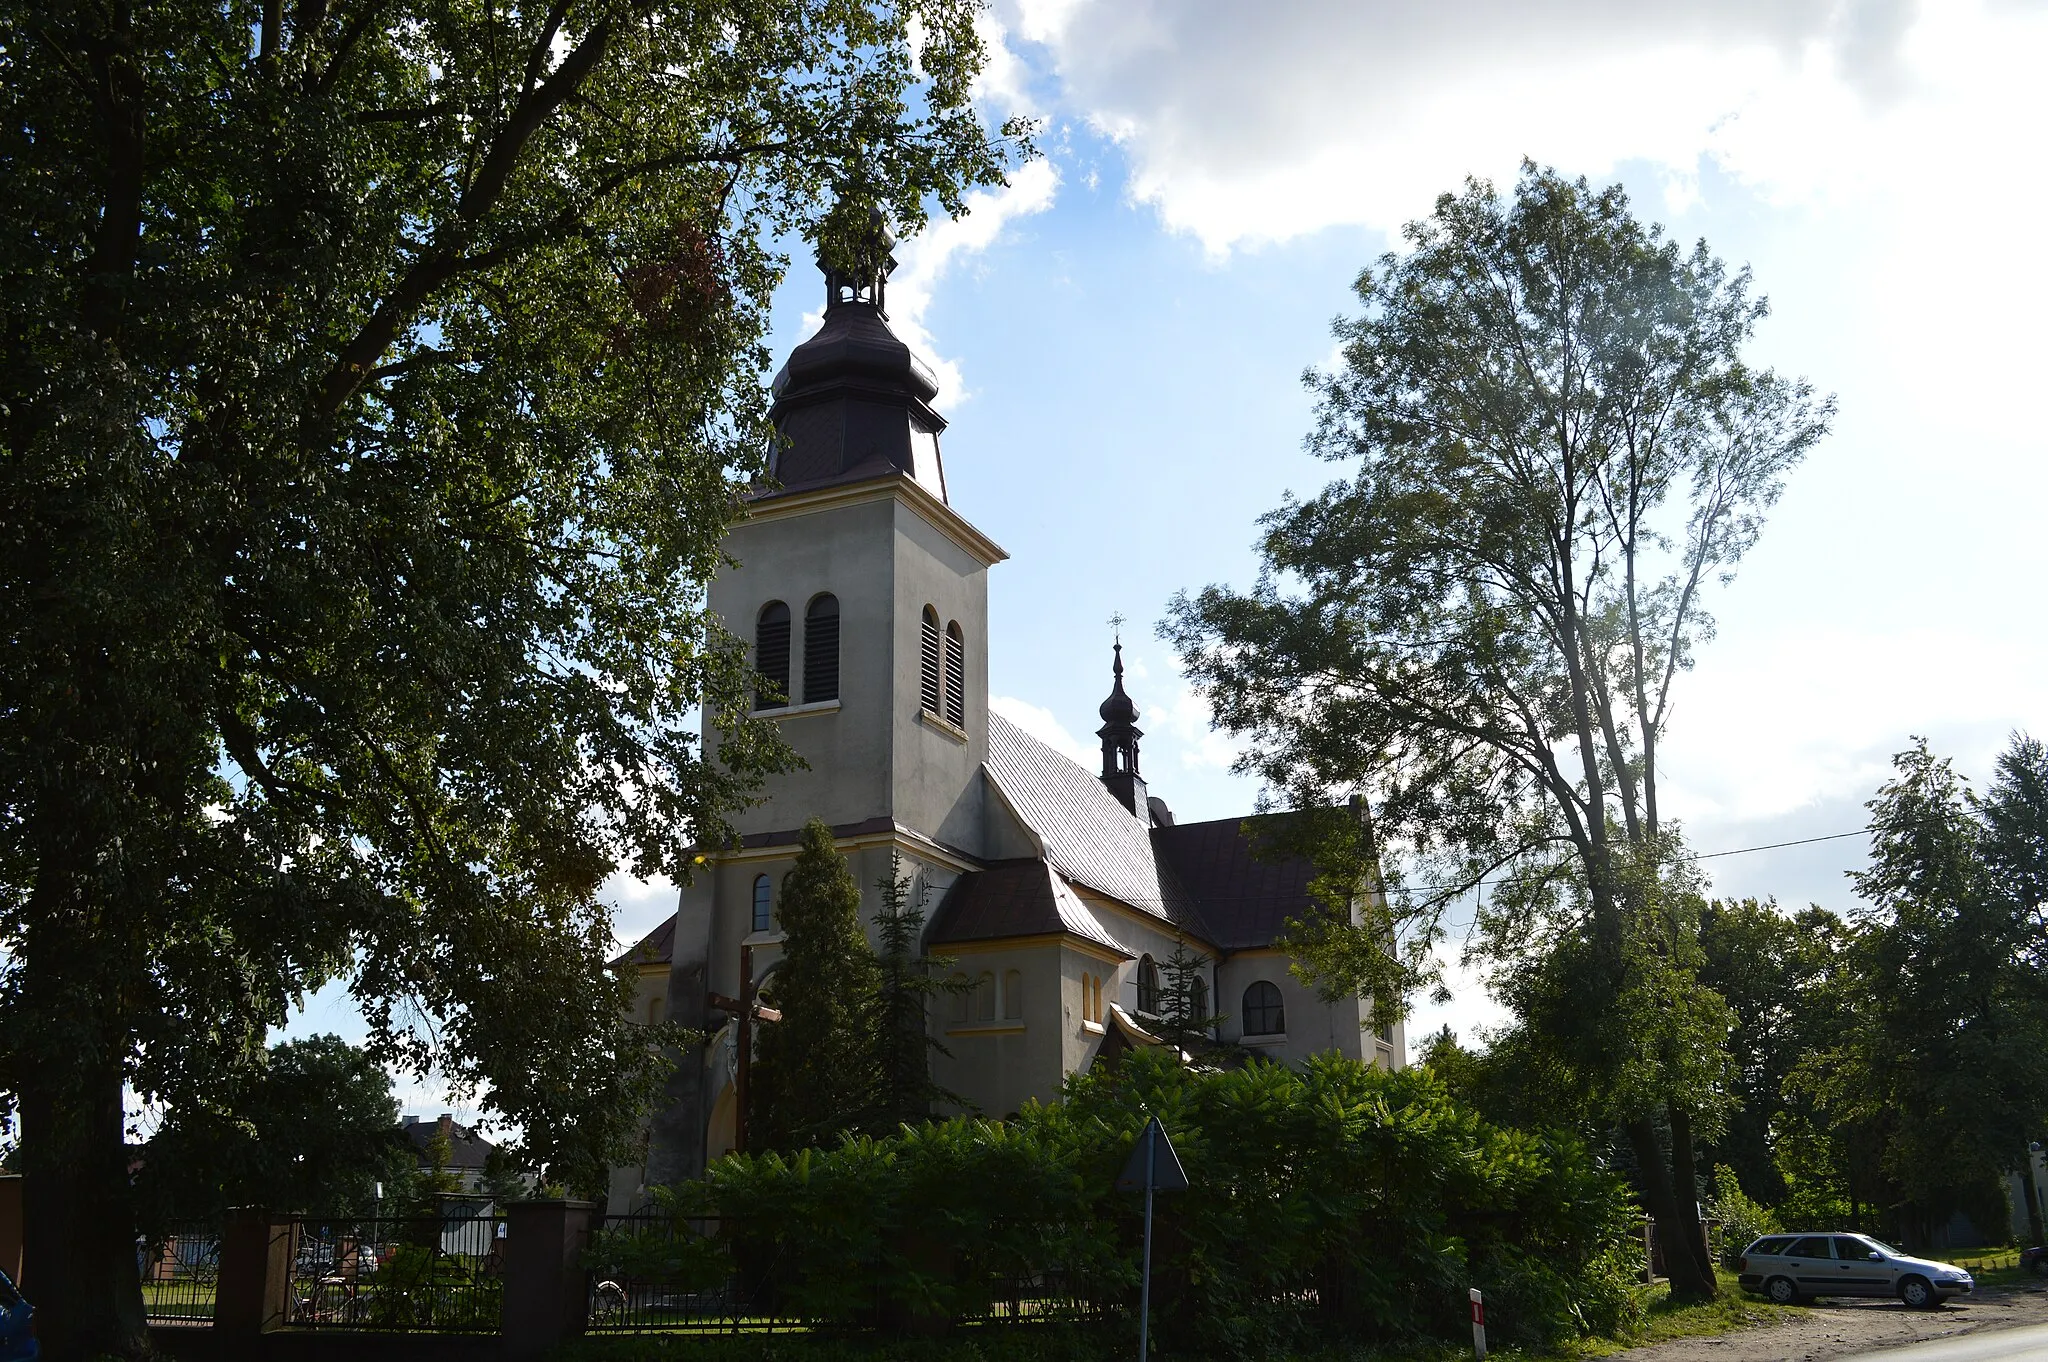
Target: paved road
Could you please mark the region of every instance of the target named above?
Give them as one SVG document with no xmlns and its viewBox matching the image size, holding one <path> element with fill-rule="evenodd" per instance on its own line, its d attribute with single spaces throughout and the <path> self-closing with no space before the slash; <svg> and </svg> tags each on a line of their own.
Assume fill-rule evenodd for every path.
<svg viewBox="0 0 2048 1362">
<path fill-rule="evenodd" d="M 2048 1362 L 2048 1324 L 1989 1331 L 1857 1354 L 1841 1362 L 1966 1362 Z"/>
</svg>

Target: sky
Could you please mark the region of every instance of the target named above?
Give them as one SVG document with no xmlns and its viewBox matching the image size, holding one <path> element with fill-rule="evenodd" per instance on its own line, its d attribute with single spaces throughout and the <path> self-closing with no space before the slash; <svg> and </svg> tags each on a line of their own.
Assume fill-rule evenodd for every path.
<svg viewBox="0 0 2048 1362">
<path fill-rule="evenodd" d="M 939 373 L 952 505 L 1013 555 L 990 572 L 990 704 L 1044 739 L 1087 760 L 1109 671 L 1110 616 L 1120 613 L 1149 782 L 1184 821 L 1247 813 L 1258 796 L 1153 631 L 1174 591 L 1253 582 L 1257 515 L 1338 472 L 1301 452 L 1312 411 L 1301 373 L 1332 360 L 1331 320 L 1352 308 L 1352 279 L 1469 175 L 1509 186 L 1523 158 L 1627 189 L 1638 214 L 1754 273 L 1772 308 L 1750 355 L 1839 399 L 1835 429 L 1792 477 L 1760 543 L 1710 603 L 1719 629 L 1683 680 L 1664 751 L 1664 796 L 1697 852 L 1710 853 L 1858 830 L 1891 755 L 1921 733 L 1980 785 L 2012 730 L 2048 731 L 2048 652 L 2040 590 L 2048 560 L 2048 441 L 2038 417 L 2048 289 L 2035 249 L 2048 208 L 2048 4 L 1777 0 L 1645 4 L 1638 0 L 1328 0 L 997 0 L 982 24 L 994 55 L 980 90 L 990 112 L 1040 117 L 1044 157 L 902 245 L 889 296 L 892 324 Z M 1716 892 L 1848 910 L 1864 843 L 1855 838 L 1705 860 Z M 775 302 L 775 362 L 815 324 L 821 285 L 801 260 Z M 1420 1007 L 1411 1037 L 1447 1023 L 1469 1035 L 1498 1014 L 1453 959 L 1453 1001 Z M 674 909 L 674 888 L 615 878 L 607 887 L 629 941 Z M 333 997 L 318 1000 L 292 1030 L 349 1029 Z M 448 1109 L 431 1089 L 408 1089 L 408 1111 Z"/>
</svg>

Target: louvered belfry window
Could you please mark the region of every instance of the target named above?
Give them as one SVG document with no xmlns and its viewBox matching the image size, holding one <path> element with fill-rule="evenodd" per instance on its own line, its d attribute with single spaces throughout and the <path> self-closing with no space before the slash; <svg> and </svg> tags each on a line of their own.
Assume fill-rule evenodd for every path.
<svg viewBox="0 0 2048 1362">
<path fill-rule="evenodd" d="M 929 604 L 923 611 L 921 630 L 921 681 L 920 698 L 922 710 L 936 717 L 941 713 L 942 663 L 941 630 L 937 612 Z"/>
<path fill-rule="evenodd" d="M 839 699 L 839 654 L 840 610 L 836 596 L 826 593 L 815 598 L 807 608 L 803 666 L 805 704 Z"/>
<path fill-rule="evenodd" d="M 957 728 L 965 728 L 964 705 L 965 663 L 964 636 L 956 620 L 948 624 L 946 637 L 945 718 Z"/>
<path fill-rule="evenodd" d="M 791 614 L 787 604 L 775 600 L 763 607 L 758 617 L 756 647 L 756 669 L 760 679 L 757 686 L 756 709 L 766 709 L 789 704 L 790 676 Z"/>
</svg>

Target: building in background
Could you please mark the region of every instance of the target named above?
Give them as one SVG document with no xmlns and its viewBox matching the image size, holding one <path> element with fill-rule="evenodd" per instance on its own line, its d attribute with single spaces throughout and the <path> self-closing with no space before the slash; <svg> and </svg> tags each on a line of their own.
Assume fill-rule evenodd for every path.
<svg viewBox="0 0 2048 1362">
<path fill-rule="evenodd" d="M 823 326 L 793 352 L 774 382 L 774 477 L 727 539 L 734 565 L 711 584 L 710 607 L 753 648 L 757 716 L 775 721 L 808 767 L 770 778 L 763 801 L 738 818 L 739 846 L 709 853 L 671 919 L 617 961 L 642 981 L 634 1006 L 648 1017 L 717 1028 L 708 995 L 740 996 L 742 946 L 759 981 L 778 961 L 777 903 L 806 820 L 826 821 L 860 886 L 870 931 L 893 856 L 928 914 L 927 947 L 958 962 L 973 991 L 943 1001 L 932 1023 L 951 1055 L 935 1059 L 937 1081 L 993 1116 L 1057 1094 L 1065 1077 L 1125 1048 L 1152 1044 L 1166 962 L 1180 946 L 1198 955 L 1219 1040 L 1283 1062 L 1330 1050 L 1392 1068 L 1406 1063 L 1400 1026 L 1374 1027 L 1363 1001 L 1324 1002 L 1292 976 L 1275 940 L 1287 920 L 1311 914 L 1308 863 L 1259 857 L 1238 819 L 1179 825 L 1141 774 L 1139 708 L 1125 689 L 1119 644 L 1100 711 L 1101 770 L 1088 771 L 987 709 L 988 571 L 1008 556 L 949 501 L 934 378 L 886 324 L 887 238 L 859 274 L 828 273 Z M 652 1126 L 646 1165 L 614 1174 L 613 1207 L 633 1204 L 648 1186 L 693 1175 L 734 1142 L 736 1039 L 730 1024 L 681 1064 Z M 706 759 L 717 759 L 717 732 L 705 731 Z"/>
</svg>

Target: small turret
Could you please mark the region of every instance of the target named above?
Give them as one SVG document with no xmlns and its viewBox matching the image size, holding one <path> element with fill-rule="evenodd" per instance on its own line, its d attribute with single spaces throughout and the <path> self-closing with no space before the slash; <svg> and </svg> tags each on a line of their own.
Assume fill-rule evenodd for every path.
<svg viewBox="0 0 2048 1362">
<path fill-rule="evenodd" d="M 1101 778 L 1111 793 L 1135 815 L 1149 822 L 1151 815 L 1146 786 L 1139 769 L 1139 741 L 1143 733 L 1136 725 L 1138 709 L 1123 688 L 1123 669 L 1120 638 L 1114 644 L 1113 689 L 1097 711 L 1105 723 L 1097 732 L 1102 744 L 1103 763 Z"/>
</svg>

